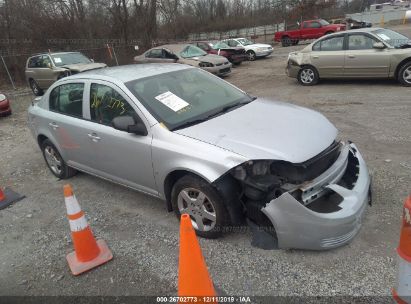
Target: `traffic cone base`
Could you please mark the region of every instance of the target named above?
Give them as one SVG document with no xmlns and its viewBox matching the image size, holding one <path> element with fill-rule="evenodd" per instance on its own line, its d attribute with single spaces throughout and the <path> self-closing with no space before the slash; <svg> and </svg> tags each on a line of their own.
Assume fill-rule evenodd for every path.
<svg viewBox="0 0 411 304">
<path fill-rule="evenodd" d="M 25 196 L 15 192 L 9 188 L 5 188 L 3 192 L 0 188 L 0 210 L 5 208 L 18 201 L 19 201 L 26 197 Z"/>
<path fill-rule="evenodd" d="M 408 304 L 408 303 L 402 300 L 398 295 L 395 289 L 392 289 L 392 295 L 395 301 L 399 304 Z"/>
<path fill-rule="evenodd" d="M 71 271 L 73 275 L 78 275 L 92 269 L 109 261 L 113 258 L 112 253 L 104 240 L 101 239 L 96 241 L 100 252 L 97 257 L 90 261 L 86 262 L 82 262 L 78 260 L 77 256 L 75 251 L 69 253 L 66 257 L 68 263 Z"/>
</svg>

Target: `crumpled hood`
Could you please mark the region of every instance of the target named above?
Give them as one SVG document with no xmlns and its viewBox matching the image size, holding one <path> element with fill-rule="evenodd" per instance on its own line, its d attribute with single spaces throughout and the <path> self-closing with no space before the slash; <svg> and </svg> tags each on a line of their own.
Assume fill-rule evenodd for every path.
<svg viewBox="0 0 411 304">
<path fill-rule="evenodd" d="M 294 163 L 301 163 L 317 155 L 331 145 L 336 138 L 338 131 L 322 114 L 311 110 L 290 104 L 261 99 L 257 99 L 251 103 L 209 120 L 187 128 L 173 132 L 205 142 L 239 154 L 251 160 L 262 159 L 271 159 L 288 161 Z"/>
<path fill-rule="evenodd" d="M 70 69 L 71 71 L 82 72 L 95 69 L 103 68 L 107 66 L 106 64 L 102 63 L 81 63 L 77 64 L 74 64 L 61 66 L 64 68 Z"/>
</svg>

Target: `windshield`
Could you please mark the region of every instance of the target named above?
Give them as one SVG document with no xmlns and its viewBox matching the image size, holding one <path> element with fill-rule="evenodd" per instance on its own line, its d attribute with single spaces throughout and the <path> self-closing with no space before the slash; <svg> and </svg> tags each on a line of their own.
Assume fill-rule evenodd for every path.
<svg viewBox="0 0 411 304">
<path fill-rule="evenodd" d="M 128 82 L 126 85 L 130 91 L 134 94 L 150 113 L 160 122 L 166 125 L 168 129 L 172 130 L 209 119 L 214 115 L 224 112 L 228 107 L 237 106 L 252 101 L 251 97 L 222 80 L 200 69 L 196 69 L 192 68 L 153 76 Z"/>
<path fill-rule="evenodd" d="M 325 26 L 330 24 L 330 23 L 323 19 L 320 19 L 319 22 L 322 26 Z"/>
<path fill-rule="evenodd" d="M 220 42 L 216 43 L 214 46 L 213 44 L 213 49 L 221 49 L 230 48 L 227 43 L 223 42 Z"/>
<path fill-rule="evenodd" d="M 241 38 L 236 40 L 238 41 L 243 45 L 245 46 L 254 44 L 255 43 L 245 38 Z"/>
<path fill-rule="evenodd" d="M 186 58 L 190 58 L 203 56 L 207 55 L 207 53 L 198 47 L 194 46 L 195 45 L 192 45 L 188 46 L 180 53 L 181 57 Z"/>
<path fill-rule="evenodd" d="M 385 42 L 390 45 L 394 47 L 400 47 L 410 42 L 409 38 L 399 33 L 392 30 L 386 29 L 381 29 L 374 31 L 374 35 L 375 34 Z"/>
<path fill-rule="evenodd" d="M 73 64 L 84 63 L 84 64 L 91 63 L 92 61 L 81 53 L 63 53 L 59 54 L 51 55 L 51 56 L 55 65 L 57 66 L 61 66 Z"/>
</svg>

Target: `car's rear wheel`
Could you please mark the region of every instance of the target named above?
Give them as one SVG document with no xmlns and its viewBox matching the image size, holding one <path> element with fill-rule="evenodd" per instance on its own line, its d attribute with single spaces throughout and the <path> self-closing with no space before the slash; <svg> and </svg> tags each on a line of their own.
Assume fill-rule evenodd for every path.
<svg viewBox="0 0 411 304">
<path fill-rule="evenodd" d="M 247 51 L 248 60 L 251 61 L 255 61 L 256 59 L 256 55 L 254 51 Z"/>
<path fill-rule="evenodd" d="M 32 79 L 29 81 L 30 87 L 31 88 L 34 95 L 37 96 L 41 96 L 43 95 L 43 91 L 38 85 L 35 80 Z"/>
<path fill-rule="evenodd" d="M 286 36 L 282 37 L 282 41 L 281 39 L 282 45 L 283 47 L 287 47 L 291 45 L 291 41 L 290 37 Z"/>
<path fill-rule="evenodd" d="M 305 86 L 309 86 L 317 84 L 319 80 L 319 76 L 317 71 L 314 67 L 310 66 L 303 66 L 300 70 L 298 74 L 298 80 L 300 83 L 301 84 Z"/>
<path fill-rule="evenodd" d="M 66 179 L 71 177 L 76 174 L 76 170 L 68 166 L 64 161 L 57 149 L 50 140 L 46 139 L 41 143 L 41 148 L 45 160 L 47 165 L 52 173 L 57 177 L 61 179 Z"/>
<path fill-rule="evenodd" d="M 209 183 L 198 177 L 190 174 L 183 177 L 176 182 L 173 188 L 171 198 L 173 209 L 179 219 L 182 214 L 187 214 L 190 216 L 192 223 L 197 235 L 207 238 L 218 238 L 222 233 L 222 229 L 227 223 L 228 213 L 224 205 L 223 200 L 216 189 L 212 187 Z"/>
<path fill-rule="evenodd" d="M 411 62 L 407 62 L 401 67 L 398 73 L 398 80 L 402 85 L 407 86 L 411 86 Z"/>
</svg>

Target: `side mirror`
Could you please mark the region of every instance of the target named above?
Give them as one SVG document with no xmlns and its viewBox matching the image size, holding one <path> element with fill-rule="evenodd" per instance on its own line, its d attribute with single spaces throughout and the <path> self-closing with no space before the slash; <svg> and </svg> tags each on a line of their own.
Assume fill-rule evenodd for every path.
<svg viewBox="0 0 411 304">
<path fill-rule="evenodd" d="M 115 117 L 112 121 L 112 126 L 116 129 L 122 131 L 128 132 L 129 133 L 133 133 L 138 135 L 145 136 L 148 134 L 147 130 L 145 126 L 142 122 L 137 122 L 137 124 L 132 116 L 117 116 L 119 117 Z"/>
<path fill-rule="evenodd" d="M 376 49 L 384 49 L 387 47 L 381 42 L 377 42 L 373 44 L 373 48 Z"/>
</svg>

